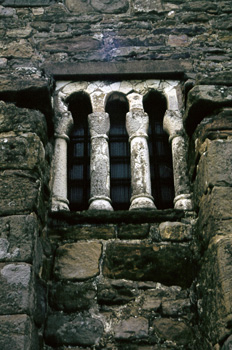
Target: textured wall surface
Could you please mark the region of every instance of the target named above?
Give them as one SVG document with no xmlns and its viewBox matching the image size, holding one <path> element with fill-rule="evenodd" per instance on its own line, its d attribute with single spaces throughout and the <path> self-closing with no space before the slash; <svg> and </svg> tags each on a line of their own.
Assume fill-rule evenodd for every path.
<svg viewBox="0 0 232 350">
<path fill-rule="evenodd" d="M 0 0 L 0 269 L 0 349 L 5 350 L 99 349 L 112 350 L 230 350 L 232 345 L 232 171 L 232 118 L 231 1 L 131 0 Z M 89 76 L 99 79 L 102 73 L 104 78 L 126 74 L 132 79 L 135 73 L 159 79 L 174 78 L 180 81 L 183 103 L 183 120 L 189 142 L 188 155 L 188 174 L 193 198 L 194 210 L 188 211 L 171 209 L 130 212 L 86 212 L 82 213 L 50 212 L 50 196 L 52 181 L 52 162 L 54 151 L 54 117 L 53 98 L 58 80 L 73 81 Z"/>
</svg>

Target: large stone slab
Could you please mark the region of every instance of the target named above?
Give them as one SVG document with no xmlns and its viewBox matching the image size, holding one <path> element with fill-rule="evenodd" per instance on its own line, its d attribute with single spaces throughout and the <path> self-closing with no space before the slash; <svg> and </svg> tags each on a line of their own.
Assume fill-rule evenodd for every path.
<svg viewBox="0 0 232 350">
<path fill-rule="evenodd" d="M 54 272 L 57 278 L 65 280 L 84 280 L 95 276 L 99 274 L 99 260 L 101 256 L 102 246 L 100 243 L 94 242 L 77 242 L 79 243 L 66 244 L 58 248 L 56 252 L 55 263 L 54 268 Z"/>
<path fill-rule="evenodd" d="M 34 329 L 33 324 L 28 316 L 24 314 L 25 315 L 10 315 L 0 316 L 0 346 L 1 350 L 38 350 L 39 348 L 38 344 L 39 344 L 37 335 Z"/>
<path fill-rule="evenodd" d="M 232 87 L 225 86 L 209 85 L 198 85 L 193 87 L 188 94 L 186 110 L 184 117 L 184 122 L 186 129 L 189 134 L 193 133 L 198 123 L 200 123 L 203 118 L 211 114 L 215 109 L 223 107 L 232 106 Z"/>
<path fill-rule="evenodd" d="M 37 220 L 35 215 L 32 214 L 27 216 L 21 215 L 2 217 L 0 220 L 0 261 L 9 261 L 14 262 L 18 261 L 32 263 L 33 258 L 34 246 L 36 238 L 38 234 L 38 225 Z"/>
<path fill-rule="evenodd" d="M 193 339 L 193 333 L 191 329 L 185 322 L 178 320 L 166 318 L 158 318 L 153 321 L 152 325 L 154 328 L 155 333 L 158 335 L 159 339 L 161 339 L 164 341 L 170 341 L 175 343 L 179 346 L 181 346 L 186 345 L 191 343 Z"/>
<path fill-rule="evenodd" d="M 36 211 L 41 207 L 40 198 L 41 190 L 40 192 L 41 182 L 37 178 L 28 171 L 15 171 L 8 170 L 0 172 L 0 215 L 8 215 L 23 214 L 30 213 Z"/>
<path fill-rule="evenodd" d="M 0 169 L 16 169 L 37 170 L 40 174 L 43 169 L 45 165 L 45 151 L 42 143 L 37 135 L 30 133 L 19 136 L 15 136 L 11 134 L 0 134 Z"/>
<path fill-rule="evenodd" d="M 0 263 L 0 280 L 1 284 L 0 293 L 0 314 L 4 315 L 11 314 L 19 314 L 21 313 L 30 314 L 33 301 L 33 295 L 31 290 L 32 284 L 32 272 L 31 265 L 27 264 L 17 263 L 6 264 Z"/>
<path fill-rule="evenodd" d="M 232 250 L 232 233 L 226 237 L 220 236 L 215 236 L 212 240 L 202 262 L 202 266 L 198 280 L 198 292 L 199 306 L 198 310 L 200 317 L 200 326 L 203 333 L 206 337 L 210 335 L 210 339 L 213 344 L 219 343 L 223 340 L 231 333 L 232 311 L 232 306 L 231 302 L 232 298 L 232 266 L 231 262 Z"/>
<path fill-rule="evenodd" d="M 204 151 L 202 155 L 198 164 L 197 170 L 197 174 L 196 179 L 194 185 L 194 197 L 197 205 L 201 197 L 207 192 L 208 188 L 213 188 L 214 186 L 231 187 L 232 185 L 232 140 L 216 140 L 212 141 L 206 140 L 204 147 Z"/>
<path fill-rule="evenodd" d="M 17 108 L 14 104 L 6 103 L 0 100 L 0 133 L 6 133 L 12 131 L 18 134 L 21 133 L 27 133 L 31 132 L 36 133 L 44 142 L 47 138 L 47 126 L 45 116 L 37 110 L 31 110 L 24 108 Z M 9 82 L 5 82 L 5 94 L 13 88 L 11 82 L 7 81 Z M 4 87 L 0 85 L 0 90 L 4 89 Z M 2 80 L 0 84 L 3 84 Z M 17 90 L 16 86 L 15 88 L 16 92 Z"/>
<path fill-rule="evenodd" d="M 76 345 L 89 346 L 98 344 L 99 341 L 103 333 L 103 325 L 101 321 L 95 318 L 85 317 L 80 314 L 77 316 L 73 315 L 55 314 L 48 317 L 45 330 L 45 339 L 47 344 L 55 346 L 62 345 Z"/>
<path fill-rule="evenodd" d="M 194 263 L 191 251 L 188 245 L 183 243 L 182 244 L 168 243 L 164 244 L 160 243 L 154 244 L 147 244 L 143 243 L 139 244 L 121 243 L 110 243 L 107 246 L 103 268 L 103 274 L 108 277 L 116 279 L 123 278 L 131 280 L 153 281 L 162 283 L 168 285 L 178 285 L 184 287 L 190 286 L 194 276 Z"/>
<path fill-rule="evenodd" d="M 207 245 L 212 237 L 216 235 L 225 235 L 232 234 L 232 187 L 213 187 L 212 191 L 203 196 L 200 202 L 199 211 L 198 230 L 198 234 L 203 243 Z"/>
</svg>

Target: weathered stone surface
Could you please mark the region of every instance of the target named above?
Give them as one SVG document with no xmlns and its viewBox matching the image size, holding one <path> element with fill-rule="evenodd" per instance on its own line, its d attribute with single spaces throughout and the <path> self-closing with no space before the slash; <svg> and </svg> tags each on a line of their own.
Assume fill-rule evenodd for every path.
<svg viewBox="0 0 232 350">
<path fill-rule="evenodd" d="M 164 316 L 168 316 L 175 317 L 191 313 L 191 304 L 189 299 L 187 297 L 186 299 L 168 300 L 162 300 L 162 313 Z"/>
<path fill-rule="evenodd" d="M 209 115 L 215 110 L 222 107 L 232 106 L 232 88 L 227 86 L 205 85 L 198 85 L 191 89 L 188 95 L 186 110 L 184 118 L 184 121 L 186 129 L 189 134 L 192 134 L 196 127 L 199 122 L 204 118 Z"/>
<path fill-rule="evenodd" d="M 203 261 L 201 271 L 200 271 L 198 292 L 199 304 L 198 311 L 200 315 L 200 324 L 204 335 L 210 335 L 211 342 L 215 344 L 218 340 L 223 339 L 230 333 L 230 327 L 232 319 L 232 306 L 231 302 L 232 296 L 232 267 L 231 263 L 232 247 L 232 235 L 226 236 L 228 237 L 216 236 L 212 239 Z"/>
<path fill-rule="evenodd" d="M 0 219 L 0 261 L 13 261 L 11 262 L 22 261 L 32 263 L 33 257 L 33 251 L 36 237 L 38 234 L 38 226 L 37 221 L 35 215 L 32 214 L 27 216 L 21 215 L 4 217 Z"/>
<path fill-rule="evenodd" d="M 51 0 L 4 0 L 3 3 L 4 6 L 24 7 L 29 6 L 48 6 L 51 2 Z"/>
<path fill-rule="evenodd" d="M 65 4 L 68 9 L 73 12 L 80 13 L 82 13 L 82 15 L 86 13 L 92 12 L 94 11 L 92 7 L 86 1 L 78 0 L 65 0 Z"/>
<path fill-rule="evenodd" d="M 76 53 L 79 51 L 91 50 L 95 50 L 99 49 L 101 45 L 99 41 L 91 37 L 90 37 L 78 36 L 80 37 L 70 39 L 62 40 L 63 39 L 57 40 L 50 40 L 43 42 L 39 43 L 39 47 L 41 51 L 47 51 L 51 53 L 56 53 L 60 52 L 65 53 L 63 52 L 70 53 Z"/>
<path fill-rule="evenodd" d="M 96 276 L 99 272 L 99 260 L 101 255 L 102 245 L 96 242 L 80 242 L 78 243 L 66 244 L 58 248 L 56 252 L 55 264 L 54 268 L 54 272 L 57 278 L 67 280 L 82 280 L 90 278 Z"/>
<path fill-rule="evenodd" d="M 38 110 L 47 116 L 47 120 L 49 128 L 52 128 L 52 123 L 50 119 L 52 114 L 51 99 L 51 88 L 49 79 L 45 79 L 41 77 L 41 72 L 34 68 L 27 67 L 21 69 L 14 79 L 12 76 L 7 75 L 2 77 L 0 84 L 0 99 L 6 102 L 12 102 L 16 104 L 16 106 L 23 108 L 28 108 Z M 32 113 L 34 117 L 37 113 L 38 114 L 35 121 L 31 123 L 32 127 L 38 123 L 39 113 L 34 111 L 31 111 L 26 114 Z M 40 117 L 42 123 L 44 117 Z M 22 111 L 20 114 L 21 119 Z M 42 136 L 45 137 L 46 133 Z M 21 127 L 18 124 L 17 127 Z M 18 131 L 23 131 L 19 129 Z"/>
<path fill-rule="evenodd" d="M 25 39 L 21 39 L 18 41 L 13 41 L 8 44 L 9 45 L 5 45 L 2 47 L 0 47 L 0 55 L 4 57 L 10 58 L 15 57 L 13 58 L 29 59 L 33 56 L 34 52 L 34 50 L 29 41 Z"/>
<path fill-rule="evenodd" d="M 134 283 L 130 281 L 120 280 L 103 280 L 102 282 L 98 284 L 97 291 L 97 298 L 99 303 L 102 304 L 111 305 L 124 304 L 129 302 L 130 301 L 135 299 L 136 294 L 135 287 Z"/>
<path fill-rule="evenodd" d="M 33 349 L 38 350 L 39 348 L 38 343 L 38 339 L 33 329 L 33 325 L 30 319 L 27 315 L 7 315 L 3 316 L 0 316 L 0 344 L 1 350 L 7 350 L 11 349 L 18 350 Z"/>
<path fill-rule="evenodd" d="M 203 196 L 200 202 L 198 233 L 203 242 L 207 244 L 211 238 L 216 235 L 223 235 L 225 236 L 232 233 L 232 225 L 231 227 L 232 219 L 232 191 L 231 187 L 213 187 L 212 191 Z"/>
<path fill-rule="evenodd" d="M 143 12 L 147 13 L 152 11 L 153 12 L 158 12 L 163 11 L 162 3 L 161 0 L 155 0 L 151 1 L 147 0 L 144 1 L 140 0 L 134 0 L 133 3 L 133 7 L 135 12 Z"/>
<path fill-rule="evenodd" d="M 13 131 L 17 134 L 24 133 L 28 133 L 32 132 L 37 134 L 43 141 L 47 140 L 47 128 L 46 121 L 44 115 L 39 112 L 39 111 L 16 107 L 14 104 L 7 104 L 0 100 L 0 132 L 5 133 Z M 11 84 L 6 83 L 6 87 L 8 84 L 8 89 L 6 88 L 9 92 L 9 85 L 12 86 Z"/>
<path fill-rule="evenodd" d="M 172 319 L 164 318 L 158 318 L 160 319 L 155 319 L 153 322 L 153 326 L 155 331 L 159 337 L 163 340 L 167 340 L 172 341 L 179 345 L 186 345 L 190 343 L 191 343 L 193 334 L 191 328 L 188 326 L 182 321 Z"/>
<path fill-rule="evenodd" d="M 34 211 L 40 211 L 40 188 L 41 184 L 39 180 L 35 176 L 31 175 L 28 171 L 15 171 L 7 170 L 0 173 L 0 215 L 10 215 L 30 213 Z"/>
<path fill-rule="evenodd" d="M 159 225 L 159 227 L 160 235 L 162 240 L 173 241 L 182 241 L 189 240 L 192 238 L 191 229 L 192 231 L 191 225 L 187 225 L 179 222 L 164 222 Z"/>
<path fill-rule="evenodd" d="M 110 239 L 115 238 L 116 234 L 115 231 L 117 226 L 113 225 L 100 225 L 102 224 L 96 225 L 67 225 L 59 223 L 57 223 L 51 226 L 50 235 L 52 239 L 52 237 L 64 239 L 73 239 L 77 240 L 94 239 Z"/>
<path fill-rule="evenodd" d="M 12 169 L 33 170 L 37 170 L 40 174 L 45 164 L 45 151 L 42 143 L 37 135 L 31 133 L 25 134 L 16 137 L 10 134 L 0 134 L 0 169 Z"/>
<path fill-rule="evenodd" d="M 207 192 L 207 189 L 215 186 L 219 186 L 232 187 L 232 163 L 231 159 L 232 149 L 232 141 L 228 140 L 216 140 L 212 141 L 206 140 L 205 144 L 202 147 L 204 146 L 204 151 L 202 155 L 198 164 L 198 169 L 194 187 L 195 188 L 194 195 L 196 202 L 198 203 L 203 194 Z"/>
<path fill-rule="evenodd" d="M 115 338 L 118 340 L 126 340 L 143 339 L 148 337 L 148 326 L 149 328 L 148 320 L 142 317 L 132 317 L 127 319 L 122 321 L 122 322 L 115 326 Z"/>
<path fill-rule="evenodd" d="M 1 283 L 0 296 L 0 314 L 2 315 L 23 313 L 30 314 L 33 300 L 33 295 L 31 291 L 32 283 L 32 276 L 31 265 L 27 264 L 22 264 L 16 263 L 6 264 L 0 263 L 0 279 Z"/>
<path fill-rule="evenodd" d="M 122 13 L 127 11 L 129 6 L 129 4 L 128 0 L 102 0 L 104 1 L 96 0 L 91 0 L 91 4 L 94 9 L 102 13 Z"/>
<path fill-rule="evenodd" d="M 224 346 L 220 349 L 222 350 L 230 350 L 232 347 L 232 335 L 228 337 L 228 338 L 223 345 Z"/>
<path fill-rule="evenodd" d="M 61 345 L 80 345 L 85 346 L 96 345 L 99 341 L 102 335 L 103 331 L 103 325 L 101 321 L 97 319 L 90 317 L 85 317 L 81 315 L 76 316 L 72 315 L 69 316 L 61 314 L 55 314 L 48 317 L 45 332 L 45 338 L 47 343 L 54 346 Z"/>
<path fill-rule="evenodd" d="M 118 237 L 124 239 L 140 239 L 145 238 L 148 236 L 149 230 L 149 225 L 147 224 L 143 224 L 139 225 L 131 224 L 127 225 L 123 224 L 124 225 L 120 225 L 118 229 Z"/>
<path fill-rule="evenodd" d="M 92 283 L 63 283 L 57 282 L 59 283 L 54 283 L 51 287 L 49 291 L 49 295 L 50 305 L 54 308 L 58 310 L 62 310 L 66 312 L 73 312 L 88 309 L 92 306 L 94 299 L 96 295 L 96 289 Z"/>
<path fill-rule="evenodd" d="M 143 243 L 139 244 L 119 243 L 112 243 L 107 246 L 103 269 L 104 275 L 110 278 L 122 278 L 134 280 L 153 281 L 160 282 L 169 285 L 175 284 L 185 287 L 189 286 L 191 284 L 194 274 L 193 257 L 188 245 L 184 244 L 147 244 Z"/>
</svg>

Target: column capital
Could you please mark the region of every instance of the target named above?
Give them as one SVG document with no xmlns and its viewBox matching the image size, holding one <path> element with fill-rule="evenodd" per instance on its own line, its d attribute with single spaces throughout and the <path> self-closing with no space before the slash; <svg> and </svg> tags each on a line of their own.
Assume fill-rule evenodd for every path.
<svg viewBox="0 0 232 350">
<path fill-rule="evenodd" d="M 142 110 L 132 110 L 126 114 L 126 128 L 130 138 L 130 140 L 135 137 L 137 136 L 144 137 L 148 137 L 147 133 L 148 133 L 149 122 L 149 118 L 147 113 Z"/>
<path fill-rule="evenodd" d="M 94 112 L 88 115 L 88 119 L 91 137 L 102 137 L 106 138 L 107 137 L 109 133 L 110 125 L 109 114 L 105 112 Z"/>
<path fill-rule="evenodd" d="M 171 142 L 173 138 L 177 137 L 178 136 L 184 136 L 184 130 L 182 117 L 180 111 L 170 110 L 166 110 L 163 121 L 163 129 L 168 133 L 169 137 L 169 141 Z"/>
<path fill-rule="evenodd" d="M 69 136 L 73 125 L 73 119 L 70 111 L 67 111 L 63 113 L 60 112 L 56 113 L 55 120 L 55 137 L 63 138 L 67 140 L 69 140 Z"/>
</svg>

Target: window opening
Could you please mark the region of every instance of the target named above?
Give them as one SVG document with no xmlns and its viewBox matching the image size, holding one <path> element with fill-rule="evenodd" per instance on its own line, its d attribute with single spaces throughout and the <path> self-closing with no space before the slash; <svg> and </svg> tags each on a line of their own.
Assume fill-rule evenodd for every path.
<svg viewBox="0 0 232 350">
<path fill-rule="evenodd" d="M 129 105 L 127 99 L 123 93 L 115 92 L 108 97 L 106 105 L 106 112 L 108 112 L 110 117 L 109 148 L 110 156 L 110 177 L 111 199 L 114 210 L 128 210 L 129 208 L 131 193 L 131 183 L 130 160 L 130 152 L 127 132 L 125 123 L 126 119 L 126 114 L 129 110 Z"/>
<path fill-rule="evenodd" d="M 173 172 L 171 148 L 168 140 L 168 136 L 163 129 L 163 119 L 167 106 L 166 98 L 159 92 L 154 90 L 152 90 L 144 96 L 143 103 L 145 112 L 147 112 L 149 116 L 149 144 L 150 164 L 151 178 L 152 194 L 155 200 L 156 207 L 160 209 L 173 208 L 174 192 Z"/>
<path fill-rule="evenodd" d="M 70 141 L 68 149 L 68 197 L 70 204 L 70 210 L 77 211 L 88 209 L 88 203 L 90 195 L 90 135 L 88 125 L 88 116 L 92 111 L 91 103 L 88 95 L 83 92 L 77 92 L 69 96 L 66 101 L 68 108 L 72 115 L 74 122 L 73 129 L 70 136 Z"/>
</svg>

